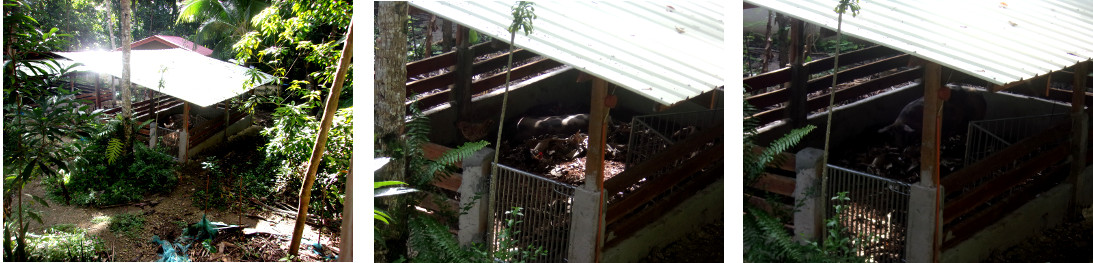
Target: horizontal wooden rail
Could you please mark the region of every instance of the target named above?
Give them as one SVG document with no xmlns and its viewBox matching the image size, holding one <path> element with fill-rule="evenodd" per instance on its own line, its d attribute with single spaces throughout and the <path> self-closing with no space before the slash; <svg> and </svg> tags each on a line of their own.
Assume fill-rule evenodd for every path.
<svg viewBox="0 0 1093 263">
<path fill-rule="evenodd" d="M 209 138 L 225 129 L 231 124 L 244 118 L 247 114 L 243 112 L 231 112 L 229 119 L 229 123 L 225 124 L 223 116 L 218 116 L 213 118 L 199 126 L 196 126 L 190 130 L 194 132 L 193 136 L 189 137 L 188 147 L 194 147 L 203 142 Z"/>
<path fill-rule="evenodd" d="M 724 157 L 724 143 L 719 143 L 712 148 L 706 150 L 682 164 L 679 169 L 660 176 L 644 184 L 637 190 L 623 197 L 623 199 L 615 203 L 608 205 L 606 215 L 606 222 L 609 224 L 614 222 L 663 193 L 684 180 L 692 176 L 708 165 L 711 164 Z"/>
<path fill-rule="evenodd" d="M 674 194 L 655 203 L 650 207 L 630 216 L 608 225 L 606 230 L 613 238 L 605 243 L 605 248 L 610 248 L 622 241 L 627 239 L 639 230 L 663 216 L 668 214 L 679 205 L 706 187 L 716 182 L 718 178 L 723 178 L 723 166 L 718 169 L 712 169 L 695 176 L 691 182 L 685 184 Z"/>
<path fill-rule="evenodd" d="M 975 215 L 952 226 L 945 226 L 946 232 L 946 236 L 952 236 L 952 239 L 944 240 L 942 246 L 942 250 L 951 248 L 970 238 L 976 233 L 998 221 L 1005 215 L 1013 211 L 1036 197 L 1037 195 L 1054 187 L 1057 183 L 1065 178 L 1067 174 L 1053 170 L 1044 172 L 1049 176 L 1035 181 L 1031 185 L 1012 194 L 1000 202 L 996 203 Z"/>
<path fill-rule="evenodd" d="M 992 179 L 976 188 L 970 192 L 952 200 L 945 202 L 944 217 L 944 223 L 948 224 L 957 218 L 965 215 L 985 202 L 1009 190 L 1035 176 L 1041 171 L 1050 166 L 1066 158 L 1070 148 L 1065 144 L 1057 147 L 1045 154 L 1039 156 L 1002 175 Z"/>
<path fill-rule="evenodd" d="M 755 90 L 785 83 L 790 81 L 790 68 L 786 67 L 781 69 L 744 79 L 745 89 L 748 93 Z M 879 45 L 867 48 L 839 55 L 840 61 L 843 65 L 847 65 L 857 63 L 868 60 L 891 56 L 901 53 L 898 51 L 884 46 Z M 833 68 L 833 64 L 834 56 L 810 62 L 804 64 L 809 70 L 809 74 L 814 74 L 829 70 Z"/>
<path fill-rule="evenodd" d="M 839 84 L 851 82 L 858 78 L 864 77 L 904 66 L 906 66 L 910 59 L 909 55 L 898 56 L 856 67 L 844 70 L 838 73 Z M 788 92 L 785 88 L 773 91 L 746 98 L 748 103 L 758 108 L 764 108 L 776 104 L 788 101 Z M 829 75 L 808 81 L 807 88 L 809 93 L 821 90 L 830 87 L 832 75 Z"/>
<path fill-rule="evenodd" d="M 418 94 L 428 92 L 435 89 L 452 85 L 455 81 L 455 71 L 450 71 L 442 74 L 410 82 L 407 83 L 408 94 Z M 507 52 L 503 54 L 486 60 L 472 64 L 472 75 L 481 74 L 504 68 L 507 63 Z M 530 51 L 519 49 L 513 52 L 514 61 L 521 61 L 538 56 Z"/>
<path fill-rule="evenodd" d="M 796 172 L 796 155 L 789 153 L 783 152 L 774 160 L 782 160 L 779 162 L 774 162 L 768 163 L 768 167 L 775 168 L 786 171 L 792 172 Z M 752 148 L 752 152 L 758 154 L 762 153 L 766 149 L 763 147 L 757 146 Z"/>
<path fill-rule="evenodd" d="M 789 197 L 793 197 L 793 193 L 796 186 L 796 182 L 795 178 L 767 173 L 763 173 L 755 183 L 750 186 L 751 187 L 762 190 Z"/>
<path fill-rule="evenodd" d="M 704 130 L 693 136 L 681 142 L 675 144 L 653 156 L 648 160 L 627 169 L 604 182 L 604 188 L 607 193 L 617 193 L 666 166 L 673 161 L 677 160 L 694 151 L 699 149 L 707 143 L 711 142 L 723 136 L 723 125 Z"/>
<path fill-rule="evenodd" d="M 922 70 L 920 66 L 890 75 L 839 90 L 835 92 L 836 99 L 836 103 L 842 103 L 855 98 L 881 89 L 885 89 L 898 84 L 914 80 L 922 76 Z M 757 118 L 760 123 L 768 123 L 785 118 L 784 114 L 785 106 L 772 109 L 755 114 L 750 118 Z M 809 111 L 815 111 L 828 105 L 828 96 L 818 96 L 808 100 L 808 105 Z"/>
<path fill-rule="evenodd" d="M 445 68 L 453 66 L 457 63 L 456 58 L 456 51 L 451 51 L 435 56 L 416 61 L 413 61 L 406 64 L 407 76 L 408 83 L 412 77 Z M 485 43 L 481 43 L 470 47 L 470 48 L 475 56 L 480 56 L 486 54 L 496 52 L 505 48 L 500 45 L 493 45 L 489 42 Z M 503 46 L 507 47 L 507 44 Z"/>
<path fill-rule="evenodd" d="M 553 60 L 546 59 L 513 68 L 511 80 L 515 80 L 542 72 L 548 69 L 563 65 Z M 476 81 L 472 83 L 471 92 L 473 94 L 479 93 L 504 84 L 505 72 L 501 72 L 492 76 Z M 446 89 L 439 92 L 422 97 L 417 100 L 406 103 L 407 107 L 413 102 L 418 102 L 419 108 L 424 109 L 445 103 L 449 100 L 449 95 L 450 90 Z"/>
<path fill-rule="evenodd" d="M 1070 122 L 1063 122 L 1033 137 L 1024 139 L 998 152 L 941 179 L 941 183 L 944 187 L 947 195 L 963 189 L 967 187 L 972 183 L 979 180 L 983 176 L 997 169 L 1010 164 L 1015 160 L 1029 154 L 1030 152 L 1044 144 L 1068 135 L 1071 126 Z"/>
<path fill-rule="evenodd" d="M 433 185 L 451 191 L 458 191 L 461 184 L 462 178 L 461 174 L 457 173 L 454 173 L 445 178 L 442 178 L 434 182 Z M 426 159 L 435 160 L 452 149 L 442 145 L 432 143 L 426 143 L 421 146 Z M 462 168 L 462 161 L 459 161 L 454 164 L 457 167 Z"/>
</svg>

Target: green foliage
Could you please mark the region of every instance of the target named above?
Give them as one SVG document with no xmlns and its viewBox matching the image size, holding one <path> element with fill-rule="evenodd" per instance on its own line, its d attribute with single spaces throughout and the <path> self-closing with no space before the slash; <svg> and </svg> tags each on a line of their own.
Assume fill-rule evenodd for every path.
<svg viewBox="0 0 1093 263">
<path fill-rule="evenodd" d="M 138 213 L 128 213 L 124 214 L 118 214 L 111 218 L 108 228 L 112 232 L 116 234 L 122 234 L 131 238 L 137 238 L 137 233 L 143 229 L 145 222 L 144 216 Z"/>
<path fill-rule="evenodd" d="M 864 258 L 856 257 L 856 250 L 862 239 L 850 239 L 841 235 L 848 230 L 839 223 L 840 217 L 828 219 L 827 229 L 829 233 L 824 243 L 810 242 L 805 246 L 793 240 L 789 233 L 783 226 L 779 218 L 757 207 L 749 202 L 745 202 L 744 229 L 743 233 L 745 262 L 864 262 Z M 757 146 L 754 138 L 758 124 L 756 120 L 747 118 L 758 111 L 745 101 L 744 106 L 744 185 L 752 185 L 760 176 L 768 165 L 780 162 L 776 157 L 796 144 L 813 129 L 811 125 L 793 130 L 773 142 L 762 153 L 755 153 L 752 149 Z M 847 200 L 845 191 L 832 200 Z M 842 206 L 837 205 L 836 210 L 841 212 Z"/>
<path fill-rule="evenodd" d="M 526 1 L 518 1 L 512 8 L 512 12 L 513 20 L 507 30 L 509 32 L 514 34 L 522 29 L 525 35 L 529 35 L 533 30 L 533 20 L 538 17 L 534 13 L 534 3 Z"/>
<path fill-rule="evenodd" d="M 232 47 L 236 54 L 236 60 L 249 63 L 256 62 L 273 75 L 287 81 L 302 81 L 314 85 L 333 82 L 337 66 L 341 56 L 340 51 L 351 19 L 352 5 L 345 1 L 307 0 L 301 1 L 273 0 L 269 6 L 254 16 L 251 21 L 254 26 L 254 30 L 242 36 Z M 341 97 L 349 99 L 352 93 L 352 74 L 348 73 L 344 84 Z"/>
<path fill-rule="evenodd" d="M 233 57 L 235 53 L 229 53 L 233 44 L 245 35 L 253 31 L 252 18 L 270 5 L 268 0 L 231 0 L 227 1 L 211 0 L 187 0 L 181 4 L 175 24 L 195 23 L 198 25 L 195 35 L 198 43 L 202 43 L 214 51 L 214 57 L 225 59 Z"/>
<path fill-rule="evenodd" d="M 110 138 L 107 145 L 106 152 L 106 157 L 108 161 L 108 164 L 113 164 L 120 155 L 122 155 L 122 143 L 120 139 L 116 138 Z"/>
<path fill-rule="evenodd" d="M 134 202 L 142 199 L 146 195 L 156 193 L 165 193 L 171 191 L 177 184 L 178 179 L 176 174 L 177 166 L 172 156 L 168 155 L 163 148 L 153 149 L 142 143 L 133 143 L 133 152 L 131 156 L 110 162 L 111 142 L 120 138 L 120 121 L 113 121 L 101 127 L 89 137 L 82 138 L 78 143 L 80 150 L 72 164 L 73 170 L 68 179 L 60 178 L 51 178 L 45 181 L 51 195 L 59 198 L 62 190 L 67 189 L 73 193 L 74 204 L 84 206 L 101 206 Z M 140 125 L 134 125 L 134 129 L 139 129 Z"/>
<path fill-rule="evenodd" d="M 823 52 L 830 53 L 834 53 L 837 47 L 841 52 L 846 52 L 860 49 L 862 46 L 850 41 L 844 36 L 840 39 L 833 39 L 821 41 L 816 44 L 817 49 Z"/>
<path fill-rule="evenodd" d="M 83 229 L 77 227 L 73 224 L 62 224 L 53 226 L 44 230 L 38 234 L 28 234 L 27 241 L 29 252 L 29 261 L 100 261 L 105 251 L 105 246 L 103 241 L 99 238 L 89 234 Z"/>
<path fill-rule="evenodd" d="M 860 9 L 859 2 L 858 0 L 839 0 L 839 3 L 833 11 L 841 15 L 845 13 L 848 8 L 852 11 L 852 15 L 856 17 L 859 13 Z"/>
<path fill-rule="evenodd" d="M 417 215 L 410 218 L 410 227 L 411 231 L 409 241 L 410 246 L 417 254 L 412 258 L 414 262 L 527 262 L 548 254 L 543 248 L 531 246 L 522 248 L 518 246 L 514 236 L 518 235 L 519 231 L 511 230 L 523 221 L 515 219 L 506 220 L 505 225 L 498 233 L 497 247 L 491 261 L 485 244 L 475 243 L 468 247 L 461 247 L 456 239 L 448 230 L 448 226 L 441 224 L 433 217 Z M 521 208 L 515 207 L 506 213 L 516 216 L 523 216 Z"/>
</svg>

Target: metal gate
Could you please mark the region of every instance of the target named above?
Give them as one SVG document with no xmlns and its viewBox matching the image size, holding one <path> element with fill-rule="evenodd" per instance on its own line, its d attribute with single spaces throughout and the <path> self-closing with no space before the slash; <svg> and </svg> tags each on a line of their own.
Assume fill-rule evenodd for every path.
<svg viewBox="0 0 1093 263">
<path fill-rule="evenodd" d="M 876 262 L 902 262 L 906 259 L 905 250 L 906 245 L 910 184 L 855 171 L 832 165 L 827 165 L 827 188 L 822 196 L 826 197 L 825 221 L 836 216 L 835 206 L 840 204 L 843 208 L 838 216 L 838 222 L 848 228 L 848 233 L 841 234 L 860 238 L 864 241 L 857 244 L 860 256 L 865 256 Z M 840 192 L 847 192 L 848 202 L 830 200 Z"/>
<path fill-rule="evenodd" d="M 492 193 L 494 201 L 490 216 L 491 228 L 489 232 L 489 249 L 495 253 L 501 252 L 516 254 L 538 250 L 545 251 L 545 255 L 534 258 L 526 262 L 567 262 L 572 201 L 575 187 L 533 174 L 503 165 L 496 165 L 495 183 L 497 188 Z"/>
<path fill-rule="evenodd" d="M 724 109 L 714 109 L 689 112 L 646 115 L 633 117 L 631 124 L 631 133 L 629 139 L 626 165 L 630 166 L 638 164 L 659 153 L 673 144 L 680 141 L 704 128 L 714 127 L 723 122 L 724 114 Z"/>
<path fill-rule="evenodd" d="M 1021 140 L 1035 135 L 1060 122 L 1068 120 L 1068 114 L 1048 114 L 1042 115 L 999 119 L 975 121 L 969 123 L 968 127 L 964 162 L 965 166 L 972 164 Z"/>
</svg>

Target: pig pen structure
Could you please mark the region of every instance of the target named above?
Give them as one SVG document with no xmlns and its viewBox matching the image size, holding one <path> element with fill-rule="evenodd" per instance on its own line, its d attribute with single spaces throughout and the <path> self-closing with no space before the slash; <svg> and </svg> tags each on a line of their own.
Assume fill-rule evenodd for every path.
<svg viewBox="0 0 1093 263">
<path fill-rule="evenodd" d="M 856 18 L 843 17 L 843 33 L 880 45 L 844 54 L 851 65 L 837 73 L 839 81 L 831 126 L 830 158 L 827 164 L 820 163 L 824 142 L 826 95 L 812 93 L 826 89 L 832 75 L 810 78 L 808 74 L 832 68 L 826 58 L 804 64 L 800 53 L 792 54 L 792 67 L 744 79 L 748 102 L 762 110 L 750 117 L 768 125 L 760 130 L 759 142 L 769 142 L 793 128 L 811 124 L 819 127 L 801 142 L 801 149 L 792 160 L 796 173 L 786 180 L 770 173 L 751 189 L 793 196 L 787 201 L 804 205 L 787 207 L 793 212 L 792 231 L 803 239 L 822 240 L 825 233 L 824 221 L 832 218 L 849 228 L 845 235 L 865 238 L 856 244 L 860 255 L 879 262 L 965 262 L 982 260 L 1060 222 L 1093 203 L 1093 172 L 1088 111 L 1093 94 L 1088 91 L 1091 40 L 1050 33 L 1057 29 L 1076 30 L 1091 10 L 1060 3 L 1023 5 L 1019 8 L 972 3 L 945 11 L 977 13 L 973 22 L 967 15 L 944 14 L 898 3 L 866 3 Z M 807 21 L 833 30 L 837 18 L 826 3 L 807 1 L 754 0 L 746 2 L 792 16 L 795 29 Z M 921 127 L 921 143 L 905 146 L 894 145 L 877 130 L 893 123 L 905 104 L 924 97 Z M 986 101 L 985 118 L 962 123 L 946 123 L 948 107 L 967 107 L 971 104 L 950 101 L 948 83 L 964 83 L 981 93 Z M 1045 24 L 1040 21 L 1014 20 L 1016 16 L 1050 16 L 1065 22 Z M 1027 43 L 1040 39 L 1063 44 L 1072 53 Z M 849 202 L 828 201 L 839 192 L 847 192 Z M 941 132 L 952 126 L 967 127 L 964 133 Z M 994 48 L 984 50 L 975 44 L 986 39 Z M 777 200 L 765 200 L 767 207 L 779 207 Z M 793 43 L 800 52 L 804 43 Z"/>
<path fill-rule="evenodd" d="M 407 99 L 424 107 L 433 125 L 430 141 L 448 147 L 482 139 L 493 142 L 498 127 L 504 127 L 501 144 L 474 155 L 483 159 L 464 160 L 457 198 L 461 207 L 471 207 L 467 215 L 459 218 L 460 243 L 485 242 L 493 253 L 517 253 L 541 249 L 546 255 L 530 260 L 536 262 L 637 262 L 647 253 L 705 224 L 722 221 L 723 109 L 723 91 L 724 81 L 717 57 L 722 53 L 723 25 L 717 13 L 720 3 L 677 3 L 668 8 L 653 3 L 588 3 L 573 4 L 536 3 L 535 32 L 516 35 L 515 65 L 506 108 L 502 109 L 503 62 L 508 52 L 497 53 L 493 44 L 473 46 L 466 42 L 455 51 L 407 64 L 409 93 L 423 94 Z M 457 31 L 466 33 L 469 28 L 498 39 L 508 39 L 507 24 L 512 21 L 508 4 L 480 2 L 411 2 L 412 9 L 460 24 Z M 587 121 L 577 134 L 552 134 L 546 126 L 514 124 L 522 117 L 564 117 L 576 114 Z M 632 141 L 641 136 L 670 139 L 644 142 L 639 153 L 649 160 L 629 162 L 627 156 L 635 152 Z M 498 164 L 491 164 L 490 154 L 502 157 Z M 525 134 L 531 129 L 531 136 L 511 137 L 513 133 Z M 593 18 L 612 17 L 609 21 Z"/>
</svg>

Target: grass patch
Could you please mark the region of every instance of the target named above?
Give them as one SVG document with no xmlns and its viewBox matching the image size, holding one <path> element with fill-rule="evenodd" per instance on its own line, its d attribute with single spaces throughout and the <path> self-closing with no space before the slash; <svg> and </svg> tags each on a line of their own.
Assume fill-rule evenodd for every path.
<svg viewBox="0 0 1093 263">
<path fill-rule="evenodd" d="M 31 233 L 27 235 L 28 253 L 31 261 L 101 261 L 105 246 L 102 240 L 94 236 L 87 233 L 85 229 L 79 228 L 72 224 L 63 224 L 50 227 L 39 234 Z"/>
<path fill-rule="evenodd" d="M 110 221 L 109 230 L 117 234 L 122 234 L 131 238 L 136 238 L 137 233 L 144 228 L 145 218 L 140 214 L 120 214 L 113 217 Z"/>
</svg>

